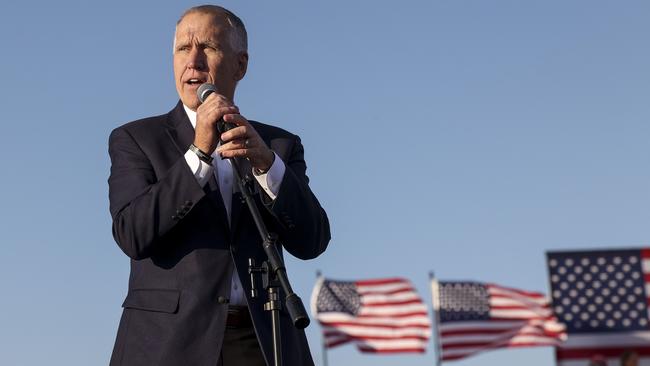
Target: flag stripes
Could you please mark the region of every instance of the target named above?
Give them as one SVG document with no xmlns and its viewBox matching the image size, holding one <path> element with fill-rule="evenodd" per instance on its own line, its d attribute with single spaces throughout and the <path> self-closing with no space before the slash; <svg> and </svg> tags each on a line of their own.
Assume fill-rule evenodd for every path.
<svg viewBox="0 0 650 366">
<path fill-rule="evenodd" d="M 322 326 L 326 346 L 330 348 L 350 342 L 355 344 L 361 352 L 378 353 L 424 352 L 430 335 L 430 322 L 426 305 L 422 301 L 409 281 L 401 278 L 355 281 L 335 281 L 321 278 L 317 283 L 312 294 L 312 311 Z"/>
<path fill-rule="evenodd" d="M 565 336 L 564 327 L 554 319 L 549 303 L 543 294 L 515 289 L 492 284 L 473 282 L 441 282 L 432 284 L 432 293 L 439 298 L 434 298 L 433 302 L 440 317 L 438 328 L 442 360 L 447 361 L 465 358 L 490 349 L 520 347 L 543 346 L 556 346 Z"/>
</svg>

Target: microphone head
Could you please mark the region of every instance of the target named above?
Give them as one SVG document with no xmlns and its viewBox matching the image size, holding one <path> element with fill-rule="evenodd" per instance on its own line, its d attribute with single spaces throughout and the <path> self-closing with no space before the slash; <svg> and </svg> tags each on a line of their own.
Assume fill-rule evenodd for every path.
<svg viewBox="0 0 650 366">
<path fill-rule="evenodd" d="M 197 95 L 201 103 L 203 103 L 207 97 L 211 94 L 218 91 L 215 85 L 210 83 L 205 83 L 201 85 L 200 85 L 198 89 L 197 90 Z"/>
</svg>

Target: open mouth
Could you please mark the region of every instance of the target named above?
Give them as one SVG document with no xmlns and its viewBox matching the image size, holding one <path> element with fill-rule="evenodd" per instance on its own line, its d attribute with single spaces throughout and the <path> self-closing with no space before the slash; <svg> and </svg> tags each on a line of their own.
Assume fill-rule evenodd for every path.
<svg viewBox="0 0 650 366">
<path fill-rule="evenodd" d="M 188 79 L 185 83 L 191 86 L 198 86 L 206 82 L 205 81 L 205 80 L 198 78 L 190 78 L 192 79 Z"/>
</svg>

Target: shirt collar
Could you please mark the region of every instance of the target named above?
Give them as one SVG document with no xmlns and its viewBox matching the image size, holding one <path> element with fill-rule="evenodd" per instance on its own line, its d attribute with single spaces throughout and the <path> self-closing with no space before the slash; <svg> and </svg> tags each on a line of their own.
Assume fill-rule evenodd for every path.
<svg viewBox="0 0 650 366">
<path fill-rule="evenodd" d="M 196 128 L 196 112 L 191 110 L 191 109 L 183 104 L 184 109 L 191 123 L 193 128 Z"/>
</svg>

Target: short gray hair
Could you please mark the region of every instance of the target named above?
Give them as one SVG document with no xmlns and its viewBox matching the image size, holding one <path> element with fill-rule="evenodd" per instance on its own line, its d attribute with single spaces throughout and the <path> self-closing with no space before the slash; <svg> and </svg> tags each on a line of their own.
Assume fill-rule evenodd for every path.
<svg viewBox="0 0 650 366">
<path fill-rule="evenodd" d="M 230 27 L 229 34 L 230 44 L 235 52 L 247 52 L 248 43 L 247 42 L 247 32 L 243 22 L 241 19 L 229 10 L 220 6 L 214 5 L 200 5 L 187 9 L 180 17 L 176 24 L 178 26 L 180 23 L 187 15 L 195 13 L 208 14 L 217 17 L 224 17 L 229 25 Z"/>
</svg>

